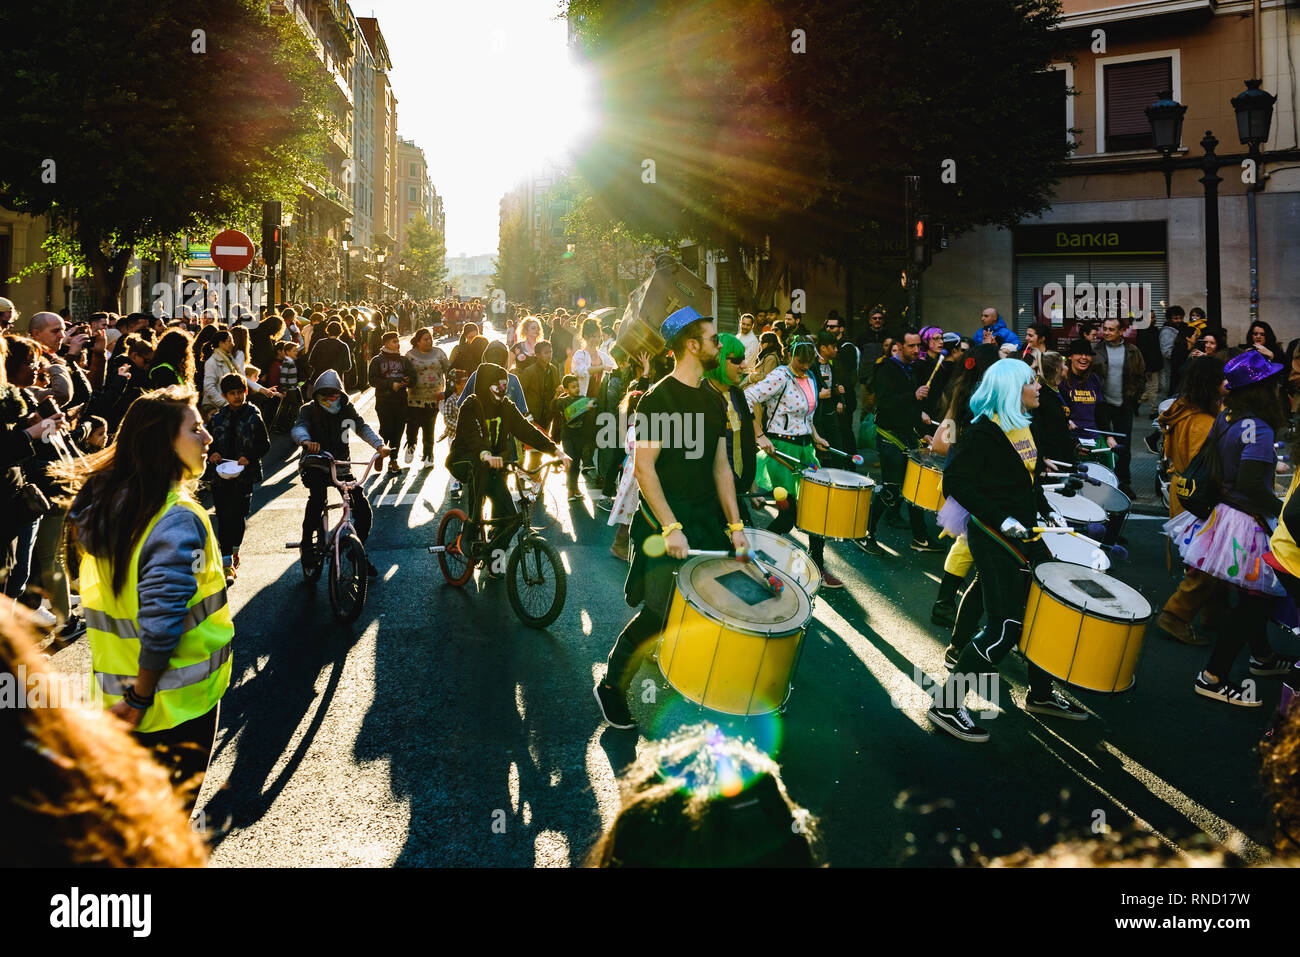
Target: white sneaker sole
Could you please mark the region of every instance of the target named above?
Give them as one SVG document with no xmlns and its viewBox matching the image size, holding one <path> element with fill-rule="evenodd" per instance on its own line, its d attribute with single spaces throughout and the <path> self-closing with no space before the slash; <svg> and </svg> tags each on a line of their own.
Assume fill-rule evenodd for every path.
<svg viewBox="0 0 1300 957">
<path fill-rule="evenodd" d="M 1252 701 L 1248 701 L 1244 699 L 1233 699 L 1218 693 L 1201 687 L 1197 685 L 1194 690 L 1198 695 L 1223 703 L 1235 706 L 1252 708 L 1262 706 L 1262 701 L 1257 699 Z"/>
<path fill-rule="evenodd" d="M 927 717 L 932 725 L 945 731 L 957 739 L 971 743 L 986 743 L 990 737 L 987 732 L 981 735 L 971 734 L 963 732 L 943 721 L 937 718 L 931 713 L 927 711 Z"/>
<path fill-rule="evenodd" d="M 1050 707 L 1027 702 L 1026 707 L 1026 711 L 1040 715 L 1060 718 L 1065 720 L 1078 721 L 1083 721 L 1088 720 L 1090 716 L 1085 712 L 1080 713 L 1064 712 Z"/>
</svg>

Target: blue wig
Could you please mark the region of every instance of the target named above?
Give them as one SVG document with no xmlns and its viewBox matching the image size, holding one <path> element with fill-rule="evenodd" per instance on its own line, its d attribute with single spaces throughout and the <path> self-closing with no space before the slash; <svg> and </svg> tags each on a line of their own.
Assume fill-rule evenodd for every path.
<svg viewBox="0 0 1300 957">
<path fill-rule="evenodd" d="M 1030 418 L 1022 404 L 1022 389 L 1034 380 L 1033 370 L 1027 363 L 1014 359 L 1002 359 L 995 362 L 989 367 L 969 401 L 973 422 L 983 416 L 995 421 L 1004 432 L 1029 426 Z"/>
</svg>

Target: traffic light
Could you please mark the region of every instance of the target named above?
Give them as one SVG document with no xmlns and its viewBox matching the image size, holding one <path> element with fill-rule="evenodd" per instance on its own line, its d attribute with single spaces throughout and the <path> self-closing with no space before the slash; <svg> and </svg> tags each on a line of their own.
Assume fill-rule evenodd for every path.
<svg viewBox="0 0 1300 957">
<path fill-rule="evenodd" d="M 262 233 L 262 255 L 268 267 L 274 268 L 278 262 L 280 255 L 282 237 L 281 232 L 282 205 L 280 201 L 263 202 Z"/>
<path fill-rule="evenodd" d="M 914 217 L 911 234 L 912 264 L 923 269 L 931 265 L 931 255 L 929 218 L 925 216 Z"/>
</svg>

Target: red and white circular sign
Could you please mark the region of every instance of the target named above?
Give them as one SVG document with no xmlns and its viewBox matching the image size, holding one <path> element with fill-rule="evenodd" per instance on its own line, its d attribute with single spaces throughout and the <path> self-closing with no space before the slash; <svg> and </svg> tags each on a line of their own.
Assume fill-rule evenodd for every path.
<svg viewBox="0 0 1300 957">
<path fill-rule="evenodd" d="M 248 235 L 237 229 L 228 229 L 217 234 L 211 242 L 210 256 L 215 266 L 230 272 L 240 272 L 252 262 L 255 252 L 254 244 Z"/>
</svg>

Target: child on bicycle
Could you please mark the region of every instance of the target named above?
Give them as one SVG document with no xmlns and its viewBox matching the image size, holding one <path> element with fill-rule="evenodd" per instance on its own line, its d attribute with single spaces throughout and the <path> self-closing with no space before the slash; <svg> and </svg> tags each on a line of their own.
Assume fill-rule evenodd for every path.
<svg viewBox="0 0 1300 957">
<path fill-rule="evenodd" d="M 227 586 L 234 583 L 239 563 L 239 554 L 251 505 L 252 490 L 262 479 L 261 459 L 269 450 L 270 444 L 264 420 L 257 406 L 247 401 L 247 387 L 244 377 L 232 372 L 221 378 L 219 386 L 227 404 L 214 414 L 209 424 L 212 440 L 209 450 L 207 477 L 210 484 L 217 521 L 217 534 Z M 244 468 L 240 475 L 230 478 L 221 477 L 214 467 L 225 461 L 236 462 Z"/>
<path fill-rule="evenodd" d="M 350 459 L 349 441 L 352 431 L 375 449 L 381 458 L 390 455 L 391 451 L 346 397 L 341 378 L 336 371 L 327 368 L 314 381 L 311 401 L 303 405 L 291 433 L 292 438 L 308 455 L 326 451 L 341 463 Z M 307 461 L 305 457 L 300 466 L 300 477 L 310 493 L 303 522 L 303 543 L 310 542 L 322 523 L 327 503 L 327 489 L 330 483 L 329 467 L 316 460 Z M 364 493 L 358 492 L 352 500 L 353 518 L 357 534 L 364 545 L 372 525 L 372 510 Z M 350 467 L 340 464 L 335 468 L 339 480 L 351 479 Z M 376 567 L 368 563 L 368 575 L 377 576 Z"/>
<path fill-rule="evenodd" d="M 493 363 L 484 363 L 478 366 L 474 390 L 461 405 L 455 434 L 446 465 L 454 477 L 469 487 L 467 514 L 472 525 L 481 519 L 483 497 L 491 499 L 494 518 L 506 518 L 516 513 L 513 497 L 506 484 L 505 453 L 512 438 L 541 451 L 559 455 L 567 467 L 571 460 L 544 433 L 527 420 L 507 395 L 509 381 L 506 369 Z"/>
</svg>

